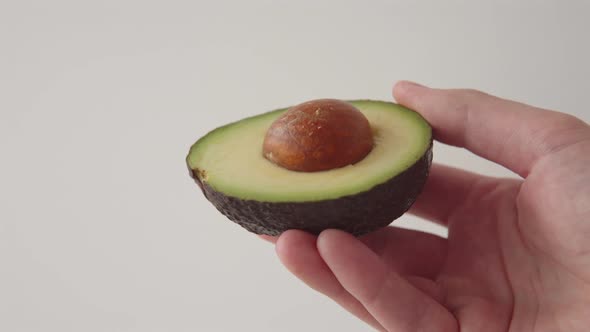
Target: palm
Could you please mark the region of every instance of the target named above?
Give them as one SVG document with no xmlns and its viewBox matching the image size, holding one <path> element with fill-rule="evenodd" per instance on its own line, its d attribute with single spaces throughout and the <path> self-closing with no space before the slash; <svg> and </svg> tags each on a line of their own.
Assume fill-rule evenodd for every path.
<svg viewBox="0 0 590 332">
<path fill-rule="evenodd" d="M 447 257 L 435 279 L 445 296 L 438 301 L 454 316 L 464 331 L 508 331 L 511 324 L 514 304 L 513 291 L 514 278 L 519 268 L 518 264 L 511 266 L 508 262 L 513 259 L 528 260 L 527 253 L 523 251 L 522 239 L 519 237 L 518 220 L 515 198 L 521 185 L 515 181 L 503 180 L 496 180 L 475 185 L 456 212 L 446 220 L 449 233 Z"/>
<path fill-rule="evenodd" d="M 419 216 L 448 227 L 448 239 L 420 232 L 389 227 L 357 239 L 340 231 L 328 230 L 317 237 L 295 230 L 286 232 L 277 240 L 277 251 L 284 264 L 296 275 L 313 288 L 329 296 L 348 310 L 379 330 L 396 331 L 544 331 L 584 331 L 590 323 L 586 317 L 590 317 L 590 245 L 586 239 L 590 234 L 590 168 L 586 166 L 590 161 L 590 129 L 583 122 L 554 113 L 545 112 L 547 126 L 541 128 L 530 115 L 536 111 L 522 105 L 501 100 L 469 91 L 449 92 L 409 86 L 405 89 L 421 90 L 422 96 L 398 89 L 396 99 L 422 113 L 434 125 L 438 140 L 468 148 L 481 156 L 499 162 L 522 176 L 523 180 L 489 178 L 447 167 L 434 165 L 427 185 L 411 212 Z M 533 134 L 526 143 L 539 139 L 538 150 L 526 151 L 516 145 L 511 153 L 506 145 L 519 143 L 514 130 Z M 479 97 L 488 106 L 470 117 L 462 113 L 470 112 L 465 105 Z M 509 138 L 502 143 L 492 142 L 483 135 L 492 130 Z M 503 118 L 490 116 L 498 108 L 504 108 Z M 442 112 L 437 105 L 445 105 L 457 113 Z M 456 125 L 467 118 L 471 122 L 461 126 Z M 540 141 L 551 135 L 552 142 Z"/>
<path fill-rule="evenodd" d="M 516 257 L 531 259 L 523 249 L 523 242 L 517 229 L 516 198 L 521 186 L 521 182 L 509 180 L 491 180 L 472 185 L 466 196 L 456 198 L 462 203 L 456 204 L 453 213 L 437 211 L 438 217 L 433 219 L 448 226 L 449 234 L 448 242 L 427 234 L 392 228 L 388 228 L 365 237 L 361 240 L 375 252 L 395 270 L 444 306 L 457 319 L 464 330 L 483 331 L 507 331 L 510 324 L 514 304 L 510 274 L 513 273 L 506 263 Z M 434 174 L 445 173 L 449 175 L 455 170 L 437 167 Z M 380 247 L 380 243 L 387 243 L 388 247 Z M 517 271 L 520 267 L 515 265 L 513 270 Z M 416 210 L 423 211 L 424 207 Z"/>
</svg>

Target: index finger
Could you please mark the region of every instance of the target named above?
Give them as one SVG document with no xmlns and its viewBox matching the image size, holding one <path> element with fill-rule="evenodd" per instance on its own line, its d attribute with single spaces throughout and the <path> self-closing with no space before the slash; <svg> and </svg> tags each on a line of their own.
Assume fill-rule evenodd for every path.
<svg viewBox="0 0 590 332">
<path fill-rule="evenodd" d="M 454 90 L 433 89 L 409 82 L 401 81 L 394 86 L 393 93 L 397 102 L 420 113 L 433 126 L 435 138 L 444 143 L 465 148 L 480 156 L 504 166 L 523 177 L 527 176 L 538 161 L 556 151 L 579 142 L 587 132 L 589 126 L 575 117 L 561 113 L 536 108 L 516 102 L 499 98 L 474 90 Z"/>
</svg>

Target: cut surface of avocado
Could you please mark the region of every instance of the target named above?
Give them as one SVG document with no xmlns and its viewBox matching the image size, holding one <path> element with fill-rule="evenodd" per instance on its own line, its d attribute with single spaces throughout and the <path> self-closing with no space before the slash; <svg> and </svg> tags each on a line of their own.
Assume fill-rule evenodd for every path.
<svg viewBox="0 0 590 332">
<path fill-rule="evenodd" d="M 291 171 L 271 163 L 262 155 L 262 146 L 266 131 L 275 120 L 288 109 L 282 109 L 245 119 L 216 129 L 199 140 L 191 147 L 187 160 L 188 165 L 200 182 L 215 191 L 236 199 L 275 203 L 308 202 L 332 200 L 365 192 L 396 177 L 417 163 L 430 150 L 432 142 L 432 134 L 430 126 L 419 114 L 402 106 L 393 103 L 377 101 L 360 100 L 349 102 L 361 111 L 369 121 L 374 134 L 374 148 L 363 160 L 355 164 L 336 169 L 311 173 Z"/>
<path fill-rule="evenodd" d="M 432 132 L 430 126 L 418 113 L 393 103 L 375 101 L 349 101 L 368 119 L 373 135 L 373 148 L 364 158 L 352 165 L 323 171 L 301 172 L 283 168 L 268 160 L 263 154 L 263 141 L 270 126 L 289 109 L 281 109 L 249 118 L 215 129 L 196 142 L 191 148 L 186 160 L 191 176 L 199 186 L 207 199 L 226 217 L 251 232 L 276 236 L 289 229 L 298 229 L 317 234 L 326 229 L 339 229 L 355 235 L 361 235 L 386 226 L 406 212 L 418 197 L 427 179 L 432 159 Z"/>
</svg>

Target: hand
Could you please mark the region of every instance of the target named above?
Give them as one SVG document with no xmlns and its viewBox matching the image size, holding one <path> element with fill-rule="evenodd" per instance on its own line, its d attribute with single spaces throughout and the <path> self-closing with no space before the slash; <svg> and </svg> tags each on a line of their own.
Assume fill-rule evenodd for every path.
<svg viewBox="0 0 590 332">
<path fill-rule="evenodd" d="M 433 126 L 435 138 L 444 143 L 465 148 L 482 157 L 500 164 L 517 173 L 523 179 L 505 179 L 488 177 L 449 167 L 434 164 L 426 188 L 410 212 L 448 227 L 448 239 L 420 232 L 391 227 L 357 238 L 337 230 L 326 230 L 317 237 L 297 230 L 289 230 L 275 240 L 278 256 L 288 269 L 312 288 L 330 297 L 343 307 L 378 330 L 391 331 L 588 331 L 590 324 L 590 126 L 574 117 L 505 100 L 472 90 L 437 90 L 402 81 L 396 85 L 393 92 L 398 102 L 421 113 Z"/>
</svg>

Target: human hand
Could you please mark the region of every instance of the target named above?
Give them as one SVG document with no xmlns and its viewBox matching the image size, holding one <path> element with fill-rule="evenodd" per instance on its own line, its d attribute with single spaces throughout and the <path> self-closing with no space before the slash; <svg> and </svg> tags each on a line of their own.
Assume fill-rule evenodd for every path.
<svg viewBox="0 0 590 332">
<path fill-rule="evenodd" d="M 409 212 L 448 227 L 448 239 L 416 231 L 388 227 L 359 238 L 337 230 L 326 230 L 317 237 L 298 230 L 285 231 L 276 241 L 276 251 L 282 262 L 291 272 L 312 288 L 328 296 L 353 314 L 381 331 L 588 331 L 590 322 L 590 126 L 582 121 L 566 114 L 543 110 L 471 90 L 438 90 L 400 81 L 393 90 L 396 101 L 421 113 L 433 126 L 435 139 L 444 143 L 465 148 L 482 157 L 503 165 L 517 174 L 523 179 L 506 179 L 487 177 L 440 165 L 433 165 L 426 188 Z"/>
</svg>

